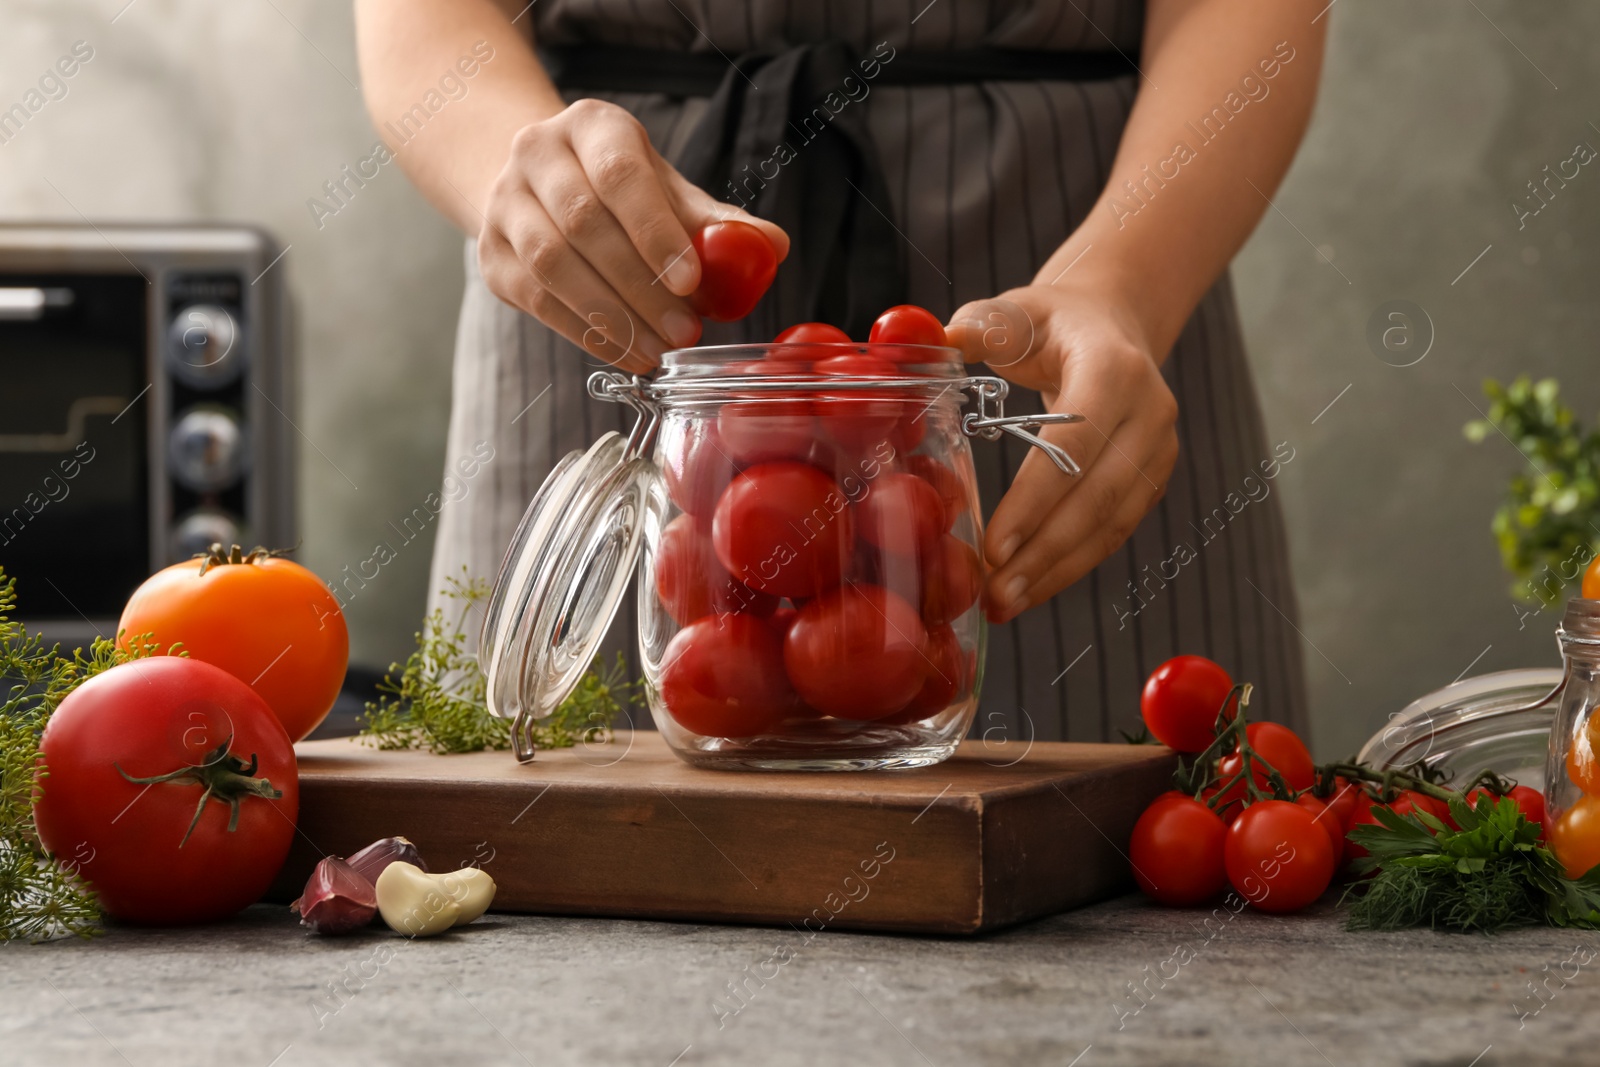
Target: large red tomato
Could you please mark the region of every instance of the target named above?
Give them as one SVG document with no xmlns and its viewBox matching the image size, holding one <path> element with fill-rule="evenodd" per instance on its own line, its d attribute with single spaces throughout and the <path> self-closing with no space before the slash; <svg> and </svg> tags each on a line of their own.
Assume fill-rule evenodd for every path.
<svg viewBox="0 0 1600 1067">
<path fill-rule="evenodd" d="M 922 690 L 928 665 L 926 630 L 915 609 L 898 595 L 874 585 L 852 585 L 833 590 L 807 603 L 789 630 L 784 645 L 784 660 L 790 680 L 804 701 L 821 712 L 843 718 L 866 720 L 882 718 L 902 709 Z"/>
<path fill-rule="evenodd" d="M 307 737 L 331 710 L 344 678 L 348 661 L 348 630 L 337 599 L 314 573 L 293 561 L 252 553 L 241 556 L 236 549 L 228 556 L 192 560 L 170 566 L 149 577 L 131 596 L 118 623 L 123 642 L 149 632 L 162 648 L 179 642 L 190 657 L 219 667 L 248 684 L 266 700 L 294 742 Z"/>
<path fill-rule="evenodd" d="M 172 925 L 223 919 L 260 898 L 282 865 L 294 835 L 298 808 L 298 779 L 291 741 L 267 703 L 250 687 L 222 669 L 194 659 L 166 656 L 131 661 L 91 678 L 65 699 L 50 719 L 39 744 L 47 775 L 34 811 L 41 843 L 64 862 L 74 863 L 109 914 L 130 922 Z"/>
<path fill-rule="evenodd" d="M 811 465 L 795 462 L 775 462 L 751 467 L 733 480 L 717 505 L 712 524 L 712 536 L 717 556 L 733 575 L 755 589 L 780 596 L 807 597 L 840 584 L 855 539 L 853 511 L 834 479 Z"/>
<path fill-rule="evenodd" d="M 1213 741 L 1215 724 L 1233 683 L 1227 671 L 1211 660 L 1198 655 L 1180 655 L 1163 663 L 1149 677 L 1142 692 L 1141 709 L 1144 720 L 1152 735 L 1163 744 L 1179 752 L 1194 753 L 1203 751 Z"/>
<path fill-rule="evenodd" d="M 776 597 L 750 589 L 731 575 L 716 557 L 709 535 L 693 516 L 685 514 L 676 517 L 664 528 L 652 562 L 656 594 L 672 618 L 682 626 L 710 614 L 743 611 L 759 616 L 771 615 L 779 604 Z"/>
<path fill-rule="evenodd" d="M 696 312 L 715 321 L 728 322 L 743 318 L 755 307 L 774 279 L 778 264 L 776 252 L 761 231 L 748 223 L 732 220 L 711 224 L 693 235 L 692 242 L 702 266 L 701 283 L 688 300 Z"/>
<path fill-rule="evenodd" d="M 741 614 L 707 616 L 683 628 L 670 642 L 664 654 L 660 685 L 660 698 L 675 721 L 690 732 L 709 737 L 748 737 L 769 729 L 799 706 L 784 670 L 781 633 L 764 620 Z"/>
</svg>

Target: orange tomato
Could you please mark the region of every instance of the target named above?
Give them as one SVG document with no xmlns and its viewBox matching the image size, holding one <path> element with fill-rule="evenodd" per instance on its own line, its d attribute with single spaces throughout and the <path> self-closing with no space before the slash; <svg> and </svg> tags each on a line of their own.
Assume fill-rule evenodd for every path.
<svg viewBox="0 0 1600 1067">
<path fill-rule="evenodd" d="M 1575 804 L 1552 823 L 1547 823 L 1546 832 L 1549 846 L 1565 867 L 1568 878 L 1579 878 L 1600 862 L 1600 797 L 1584 794 Z"/>
<path fill-rule="evenodd" d="M 1587 794 L 1600 794 L 1600 715 L 1591 715 L 1589 720 L 1575 730 L 1566 757 L 1567 772 L 1572 781 Z"/>
<path fill-rule="evenodd" d="M 119 621 L 119 643 L 149 632 L 162 649 L 178 642 L 191 658 L 217 666 L 248 684 L 268 703 L 292 741 L 307 737 L 331 710 L 345 675 L 348 659 L 348 630 L 337 600 L 313 572 L 290 560 L 256 553 L 240 556 L 236 547 L 231 557 L 214 556 L 175 564 L 152 575 L 132 594 Z"/>
<path fill-rule="evenodd" d="M 1583 575 L 1581 589 L 1582 597 L 1588 599 L 1600 599 L 1600 555 L 1597 555 L 1588 565 Z"/>
</svg>

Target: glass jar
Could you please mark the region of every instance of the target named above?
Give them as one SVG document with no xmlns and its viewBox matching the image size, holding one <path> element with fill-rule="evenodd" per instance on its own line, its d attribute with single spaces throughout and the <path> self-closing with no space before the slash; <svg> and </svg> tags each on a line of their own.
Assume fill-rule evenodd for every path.
<svg viewBox="0 0 1600 1067">
<path fill-rule="evenodd" d="M 1004 380 L 968 376 L 955 349 L 903 345 L 766 344 L 669 351 L 654 381 L 601 371 L 589 381 L 591 395 L 633 406 L 639 417 L 627 439 L 613 433 L 561 461 L 530 504 L 504 560 L 486 615 L 480 650 L 492 712 L 511 719 L 517 757 L 533 758 L 529 726 L 555 710 L 586 670 L 635 568 L 639 569 L 638 651 L 652 718 L 673 752 L 694 765 L 739 769 L 858 769 L 925 766 L 948 758 L 970 726 L 981 684 L 984 652 L 982 520 L 968 437 L 1010 434 L 1046 451 L 1064 472 L 1078 473 L 1070 456 L 1031 433 L 1043 424 L 1076 421 L 1075 415 L 1003 416 Z"/>
<path fill-rule="evenodd" d="M 1577 598 L 1569 600 L 1558 634 L 1565 664 L 1560 702 L 1551 731 L 1546 771 L 1546 835 L 1550 846 L 1572 877 L 1578 877 L 1600 862 L 1600 717 L 1595 713 L 1600 704 L 1600 600 Z"/>
</svg>

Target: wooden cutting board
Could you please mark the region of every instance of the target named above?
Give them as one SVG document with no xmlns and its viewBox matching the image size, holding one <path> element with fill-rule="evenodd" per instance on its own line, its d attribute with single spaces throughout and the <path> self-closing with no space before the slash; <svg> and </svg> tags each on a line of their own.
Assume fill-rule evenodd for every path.
<svg viewBox="0 0 1600 1067">
<path fill-rule="evenodd" d="M 1132 885 L 1125 850 L 1132 826 L 1146 803 L 1169 786 L 1176 759 L 1165 747 L 1037 742 L 1021 757 L 970 741 L 943 765 L 913 770 L 819 773 L 747 773 L 695 769 L 679 761 L 655 732 L 620 732 L 611 745 L 541 752 L 531 764 L 519 765 L 506 751 L 447 756 L 408 752 L 380 752 L 343 738 L 298 744 L 301 795 L 299 833 L 274 895 L 292 900 L 322 854 L 347 855 L 377 838 L 399 834 L 413 839 L 435 872 L 476 862 L 497 880 L 496 911 L 713 921 L 966 935 L 1054 913 L 1113 895 Z"/>
</svg>

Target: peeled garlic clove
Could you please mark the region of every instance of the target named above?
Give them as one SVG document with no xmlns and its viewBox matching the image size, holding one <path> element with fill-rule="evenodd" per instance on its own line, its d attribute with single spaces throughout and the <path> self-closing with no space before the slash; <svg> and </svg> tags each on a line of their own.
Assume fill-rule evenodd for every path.
<svg viewBox="0 0 1600 1067">
<path fill-rule="evenodd" d="M 327 857 L 318 863 L 301 897 L 290 907 L 301 915 L 301 923 L 318 934 L 347 934 L 369 924 L 379 906 L 373 885 L 358 873 L 345 861 L 335 857 Z"/>
<path fill-rule="evenodd" d="M 395 861 L 388 864 L 378 878 L 375 886 L 377 907 L 386 924 L 397 932 L 413 937 L 437 934 L 455 925 L 461 914 L 459 903 L 444 889 L 440 876 L 429 875 L 414 864 L 403 861 Z"/>
<path fill-rule="evenodd" d="M 447 893 L 458 905 L 460 913 L 454 924 L 458 926 L 470 923 L 484 914 L 492 902 L 497 888 L 491 876 L 480 868 L 466 867 L 449 873 L 432 876 L 438 879 Z"/>
<path fill-rule="evenodd" d="M 408 862 L 426 873 L 427 867 L 421 858 L 416 846 L 408 839 L 402 836 L 393 836 L 376 841 L 348 857 L 346 861 L 354 870 L 373 884 L 388 865 L 396 861 Z"/>
</svg>

